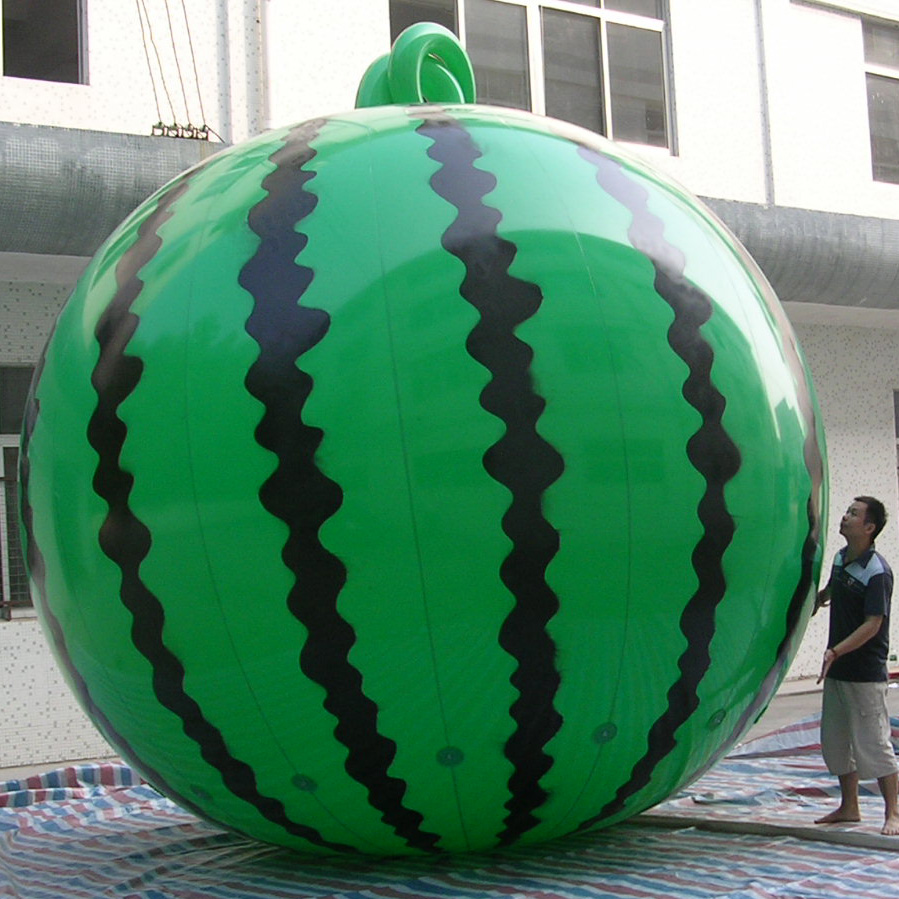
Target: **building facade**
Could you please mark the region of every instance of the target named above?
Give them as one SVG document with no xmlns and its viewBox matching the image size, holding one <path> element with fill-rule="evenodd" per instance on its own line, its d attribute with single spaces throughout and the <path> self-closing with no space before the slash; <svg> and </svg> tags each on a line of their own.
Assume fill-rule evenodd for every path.
<svg viewBox="0 0 899 899">
<path fill-rule="evenodd" d="M 824 559 L 839 549 L 838 516 L 857 492 L 879 494 L 894 513 L 878 547 L 899 566 L 899 483 L 897 477 L 899 366 L 899 5 L 893 0 L 185 0 L 180 4 L 161 0 L 0 0 L 3 15 L 0 87 L 0 440 L 5 506 L 0 512 L 3 618 L 0 622 L 0 683 L 6 712 L 0 725 L 0 767 L 104 755 L 110 751 L 74 704 L 57 671 L 29 604 L 15 525 L 15 468 L 21 415 L 30 375 L 54 319 L 88 259 L 116 224 L 155 188 L 222 147 L 271 128 L 351 108 L 361 74 L 405 25 L 421 20 L 439 21 L 459 34 L 474 63 L 481 101 L 530 109 L 598 130 L 627 145 L 706 200 L 754 254 L 783 301 L 815 378 L 828 444 L 832 496 Z M 812 620 L 789 677 L 816 675 L 826 636 L 825 615 Z M 899 617 L 893 623 L 893 644 L 899 649 Z"/>
</svg>

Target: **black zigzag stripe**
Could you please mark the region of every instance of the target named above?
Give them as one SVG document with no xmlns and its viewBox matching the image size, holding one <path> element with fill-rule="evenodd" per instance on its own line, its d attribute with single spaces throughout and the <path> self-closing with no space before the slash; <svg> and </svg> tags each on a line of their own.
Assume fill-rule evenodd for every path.
<svg viewBox="0 0 899 899">
<path fill-rule="evenodd" d="M 754 698 L 740 717 L 728 737 L 702 767 L 690 774 L 689 781 L 694 781 L 711 769 L 724 755 L 750 724 L 755 721 L 773 696 L 780 678 L 784 674 L 792 656 L 792 651 L 803 609 L 813 587 L 813 571 L 815 558 L 819 549 L 821 517 L 818 501 L 823 480 L 823 462 L 816 434 L 812 433 L 806 437 L 804 454 L 806 464 L 812 479 L 812 491 L 806 503 L 806 513 L 809 529 L 801 551 L 800 570 L 796 588 L 786 611 L 784 636 L 777 648 L 772 666 L 764 678 Z"/>
<path fill-rule="evenodd" d="M 499 212 L 483 203 L 482 197 L 495 186 L 495 177 L 473 167 L 480 154 L 467 131 L 453 118 L 435 109 L 424 114 L 409 112 L 424 121 L 416 131 L 434 141 L 427 154 L 443 165 L 430 179 L 434 191 L 458 209 L 458 216 L 442 237 L 442 245 L 465 264 L 466 274 L 459 292 L 480 312 L 480 320 L 466 341 L 469 354 L 491 372 L 491 381 L 481 394 L 481 405 L 506 424 L 505 436 L 485 452 L 483 464 L 490 476 L 510 490 L 513 500 L 501 523 L 513 546 L 499 573 L 516 601 L 501 629 L 498 642 L 519 664 L 511 679 L 520 696 L 510 710 L 517 728 L 506 744 L 505 753 L 513 765 L 505 828 L 499 835 L 499 845 L 509 845 L 540 822 L 533 812 L 545 802 L 548 794 L 539 783 L 554 761 L 543 749 L 563 723 L 553 703 L 561 679 L 555 665 L 556 648 L 546 626 L 559 609 L 559 600 L 546 582 L 546 569 L 560 547 L 558 533 L 543 516 L 542 495 L 562 475 L 564 464 L 561 455 L 537 433 L 536 426 L 546 402 L 536 393 L 529 370 L 533 351 L 514 335 L 515 328 L 536 313 L 543 299 L 539 287 L 508 275 L 516 250 L 515 245 L 498 237 Z"/>
<path fill-rule="evenodd" d="M 31 460 L 29 455 L 32 436 L 40 414 L 40 403 L 36 396 L 36 389 L 42 375 L 46 358 L 46 346 L 37 366 L 26 407 L 19 462 L 20 512 L 25 534 L 25 551 L 29 572 L 36 589 L 34 600 L 47 627 L 56 654 L 81 705 L 100 730 L 107 741 L 119 748 L 125 758 L 141 770 L 143 775 L 169 795 L 173 795 L 161 774 L 141 761 L 127 740 L 118 733 L 101 709 L 94 702 L 86 682 L 75 665 L 70 653 L 63 629 L 52 608 L 52 604 L 46 596 L 46 562 L 34 535 L 34 511 L 30 502 Z M 183 799 L 184 806 L 194 811 L 188 800 Z M 179 805 L 183 797 L 178 797 Z"/>
<path fill-rule="evenodd" d="M 190 177 L 186 177 L 172 185 L 159 199 L 157 209 L 141 224 L 136 242 L 121 258 L 116 268 L 117 292 L 97 323 L 95 334 L 101 352 L 91 379 L 98 396 L 98 405 L 88 425 L 88 437 L 99 458 L 94 480 L 94 491 L 107 502 L 109 510 L 100 530 L 99 539 L 102 550 L 121 570 L 120 598 L 133 617 L 132 639 L 136 648 L 152 664 L 153 688 L 159 702 L 182 720 L 185 734 L 196 742 L 205 761 L 219 771 L 227 788 L 289 834 L 334 851 L 353 851 L 350 847 L 325 840 L 316 830 L 288 819 L 282 803 L 259 793 L 252 768 L 230 754 L 221 732 L 206 719 L 200 707 L 184 690 L 185 669 L 163 641 L 164 610 L 158 599 L 141 580 L 140 567 L 151 546 L 151 533 L 128 506 L 134 477 L 121 468 L 119 460 L 128 432 L 117 413 L 121 404 L 137 388 L 144 365 L 139 358 L 125 354 L 140 319 L 130 309 L 143 287 L 136 273 L 157 254 L 162 242 L 157 233 L 160 226 L 173 215 L 171 208 L 189 187 Z"/>
<path fill-rule="evenodd" d="M 824 481 L 824 460 L 817 436 L 817 418 L 810 388 L 791 325 L 772 291 L 765 289 L 763 295 L 783 337 L 784 353 L 796 387 L 800 412 L 806 427 L 806 436 L 803 448 L 804 462 L 810 477 L 811 489 L 806 501 L 807 535 L 802 548 L 799 574 L 796 586 L 785 614 L 784 636 L 776 651 L 773 663 L 754 700 L 744 712 L 721 751 L 703 770 L 707 770 L 758 715 L 769 701 L 789 663 L 805 605 L 814 586 L 814 567 L 821 543 L 821 511 L 819 503 Z"/>
<path fill-rule="evenodd" d="M 703 423 L 687 443 L 687 455 L 694 468 L 702 475 L 707 486 L 696 510 L 704 531 L 691 556 L 699 585 L 682 612 L 680 626 L 688 645 L 678 661 L 680 676 L 667 692 L 668 708 L 650 728 L 647 753 L 635 764 L 629 780 L 618 788 L 615 797 L 596 815 L 579 825 L 584 830 L 622 810 L 628 798 L 648 784 L 655 766 L 676 747 L 675 732 L 698 707 L 697 689 L 710 664 L 710 643 L 714 633 L 714 614 L 726 591 L 722 560 L 736 528 L 727 508 L 724 493 L 725 484 L 737 474 L 741 463 L 739 451 L 722 426 L 725 401 L 710 379 L 714 353 L 699 329 L 712 313 L 711 299 L 683 278 L 684 260 L 682 253 L 663 238 L 664 223 L 648 209 L 648 191 L 628 177 L 620 164 L 588 147 L 580 147 L 579 154 L 597 168 L 597 183 L 631 212 L 633 217 L 628 233 L 633 247 L 647 256 L 655 268 L 655 291 L 672 307 L 675 317 L 667 336 L 672 350 L 688 365 L 689 375 L 683 386 L 684 399 L 700 413 Z"/>
<path fill-rule="evenodd" d="M 178 793 L 161 773 L 144 761 L 123 735 L 118 732 L 101 708 L 96 704 L 84 679 L 73 661 L 63 629 L 53 610 L 51 600 L 46 595 L 46 562 L 34 534 L 34 512 L 30 502 L 31 461 L 29 453 L 32 436 L 40 414 L 40 403 L 36 396 L 37 387 L 42 376 L 52 332 L 37 365 L 27 404 L 20 456 L 20 512 L 25 532 L 25 551 L 30 575 L 36 589 L 35 602 L 46 625 L 59 663 L 66 672 L 68 680 L 82 707 L 110 744 L 116 746 L 126 761 L 141 772 L 148 781 L 184 808 L 199 816 L 203 816 L 225 829 L 234 829 L 201 810 L 188 798 Z"/>
<path fill-rule="evenodd" d="M 342 506 L 342 489 L 319 470 L 314 459 L 324 433 L 302 422 L 302 411 L 313 385 L 311 376 L 297 367 L 297 359 L 324 338 L 331 324 L 328 313 L 298 303 L 314 277 L 312 270 L 296 262 L 308 239 L 294 227 L 313 211 L 318 199 L 304 188 L 315 173 L 303 167 L 316 155 L 310 144 L 324 123 L 317 120 L 296 128 L 271 159 L 276 167 L 261 184 L 269 194 L 250 211 L 249 226 L 262 239 L 257 252 L 240 273 L 240 283 L 254 298 L 256 304 L 245 329 L 259 343 L 260 355 L 246 376 L 246 389 L 266 407 L 256 433 L 258 443 L 278 456 L 278 467 L 259 492 L 264 508 L 287 524 L 290 532 L 281 557 L 297 578 L 287 601 L 291 612 L 305 626 L 308 636 L 299 658 L 302 671 L 326 690 L 325 707 L 337 720 L 335 736 L 348 749 L 346 771 L 368 790 L 369 802 L 382 813 L 382 820 L 412 847 L 433 852 L 439 836 L 422 830 L 423 815 L 404 806 L 405 782 L 388 774 L 397 746 L 378 732 L 378 707 L 363 691 L 361 674 L 347 659 L 356 638 L 353 628 L 338 612 L 337 601 L 346 579 L 345 565 L 319 542 L 319 529 Z"/>
</svg>

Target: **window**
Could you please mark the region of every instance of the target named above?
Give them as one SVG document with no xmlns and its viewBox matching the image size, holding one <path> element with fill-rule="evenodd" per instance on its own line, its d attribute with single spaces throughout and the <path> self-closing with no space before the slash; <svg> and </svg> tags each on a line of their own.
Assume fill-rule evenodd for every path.
<svg viewBox="0 0 899 899">
<path fill-rule="evenodd" d="M 894 403 L 894 415 L 895 433 L 897 453 L 897 474 L 899 474 L 899 391 L 895 390 L 893 391 Z"/>
<path fill-rule="evenodd" d="M 899 23 L 863 19 L 863 27 L 868 103 L 872 156 L 873 176 L 876 181 L 899 183 Z"/>
<path fill-rule="evenodd" d="M 72 83 L 85 83 L 82 46 L 81 0 L 2 0 L 3 76 Z"/>
<path fill-rule="evenodd" d="M 662 0 L 458 0 L 391 0 L 391 28 L 393 37 L 414 21 L 434 20 L 462 34 L 475 70 L 479 102 L 525 109 L 573 122 L 619 140 L 663 147 L 670 147 L 666 51 L 666 23 Z"/>
<path fill-rule="evenodd" d="M 0 579 L 0 618 L 11 619 L 20 609 L 31 607 L 31 602 L 18 526 L 18 489 L 17 478 L 19 437 L 29 388 L 33 372 L 32 367 L 0 366 L 0 488 Z"/>
<path fill-rule="evenodd" d="M 533 108 L 529 66 L 528 36 L 526 8 L 520 5 L 490 2 L 483 0 L 467 0 L 465 8 L 466 18 L 466 47 L 474 67 L 479 102 L 525 109 Z"/>
<path fill-rule="evenodd" d="M 457 18 L 455 8 L 455 0 L 406 0 L 406 2 L 395 2 L 390 2 L 390 19 L 391 43 L 406 27 L 421 21 L 435 22 L 458 34 Z"/>
</svg>

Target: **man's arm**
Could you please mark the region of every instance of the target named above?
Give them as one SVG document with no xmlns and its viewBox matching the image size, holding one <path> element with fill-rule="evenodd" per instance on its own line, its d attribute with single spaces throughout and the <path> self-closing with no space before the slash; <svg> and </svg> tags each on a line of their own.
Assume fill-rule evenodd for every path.
<svg viewBox="0 0 899 899">
<path fill-rule="evenodd" d="M 879 632 L 884 616 L 880 615 L 869 615 L 859 627 L 835 646 L 827 648 L 824 654 L 821 673 L 817 683 L 821 683 L 835 659 L 857 649 L 869 641 Z"/>
</svg>

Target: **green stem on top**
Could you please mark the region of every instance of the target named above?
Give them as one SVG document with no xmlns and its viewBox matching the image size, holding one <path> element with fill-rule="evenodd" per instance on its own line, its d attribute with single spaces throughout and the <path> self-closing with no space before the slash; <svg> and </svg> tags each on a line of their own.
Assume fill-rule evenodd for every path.
<svg viewBox="0 0 899 899">
<path fill-rule="evenodd" d="M 454 33 L 435 23 L 423 22 L 414 24 L 403 31 L 396 39 L 390 53 L 375 60 L 367 69 L 360 83 L 356 98 L 356 108 L 395 104 L 449 103 L 476 103 L 475 79 L 471 61 Z"/>
</svg>

